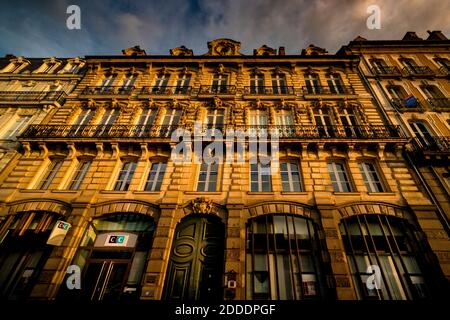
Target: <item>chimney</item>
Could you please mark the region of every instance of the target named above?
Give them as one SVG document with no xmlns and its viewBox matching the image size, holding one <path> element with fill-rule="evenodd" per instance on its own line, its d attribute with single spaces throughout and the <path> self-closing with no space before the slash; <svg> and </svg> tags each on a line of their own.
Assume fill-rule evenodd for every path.
<svg viewBox="0 0 450 320">
<path fill-rule="evenodd" d="M 432 31 L 427 30 L 427 32 L 429 35 L 427 39 L 425 40 L 448 40 L 448 39 L 440 30 Z"/>
<path fill-rule="evenodd" d="M 278 55 L 280 56 L 284 56 L 285 54 L 285 48 L 284 46 L 280 46 L 278 50 Z"/>
</svg>

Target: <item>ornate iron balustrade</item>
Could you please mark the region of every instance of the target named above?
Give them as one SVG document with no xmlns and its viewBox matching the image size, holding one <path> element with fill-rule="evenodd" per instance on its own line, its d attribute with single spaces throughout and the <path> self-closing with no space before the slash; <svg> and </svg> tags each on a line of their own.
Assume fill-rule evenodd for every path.
<svg viewBox="0 0 450 320">
<path fill-rule="evenodd" d="M 218 94 L 218 95 L 222 94 L 226 95 L 227 94 L 236 94 L 236 86 L 234 85 L 210 85 L 212 86 L 206 85 L 202 85 L 199 90 L 199 94 Z"/>
<path fill-rule="evenodd" d="M 428 102 L 433 106 L 433 109 L 444 110 L 450 110 L 450 98 L 428 98 Z"/>
<path fill-rule="evenodd" d="M 152 87 L 143 87 L 140 93 L 140 94 L 145 95 L 176 95 L 178 94 L 183 95 L 187 95 L 191 93 L 192 87 L 190 86 L 182 86 L 184 87 L 176 86 L 162 86 L 160 87 L 154 86 Z"/>
<path fill-rule="evenodd" d="M 294 95 L 294 87 L 290 86 L 245 86 L 244 89 L 244 94 L 251 95 Z"/>
<path fill-rule="evenodd" d="M 450 137 L 446 136 L 430 136 L 425 139 L 421 139 L 415 138 L 412 141 L 414 149 L 417 151 L 435 152 L 440 153 L 449 153 L 450 155 Z"/>
<path fill-rule="evenodd" d="M 131 94 L 134 88 L 130 86 L 88 86 L 82 91 L 82 95 L 127 95 Z"/>
<path fill-rule="evenodd" d="M 45 102 L 49 103 L 54 102 L 63 103 L 68 95 L 63 91 L 43 91 L 39 92 L 35 91 L 0 91 L 0 101 L 15 102 L 39 102 L 43 103 Z"/>
<path fill-rule="evenodd" d="M 420 101 L 416 99 L 415 101 L 413 100 L 409 101 L 402 99 L 398 98 L 394 98 L 390 100 L 392 101 L 391 102 L 394 107 L 400 111 L 423 111 L 422 105 L 421 105 Z"/>
<path fill-rule="evenodd" d="M 416 66 L 414 67 L 405 67 L 402 69 L 405 75 L 416 76 L 424 75 L 429 76 L 434 75 L 434 73 L 432 69 L 427 66 Z"/>
<path fill-rule="evenodd" d="M 332 87 L 324 86 L 310 86 L 312 87 L 306 86 L 302 87 L 303 93 L 306 95 L 327 95 L 348 94 L 355 94 L 354 89 L 350 86 L 338 85 L 336 86 L 330 86 Z"/>
<path fill-rule="evenodd" d="M 175 125 L 29 125 L 20 137 L 21 138 L 170 138 L 173 131 L 174 131 L 179 127 Z"/>
<path fill-rule="evenodd" d="M 372 74 L 382 76 L 400 76 L 402 75 L 401 72 L 398 67 L 394 66 L 378 66 L 380 67 L 375 67 L 371 69 Z"/>
<path fill-rule="evenodd" d="M 202 133 L 207 129 L 219 129 L 224 135 L 227 129 L 241 130 L 246 136 L 263 137 L 269 137 L 276 134 L 280 139 L 357 139 L 361 140 L 396 138 L 402 138 L 403 136 L 399 126 L 377 125 L 368 125 L 350 126 L 340 125 L 328 126 L 306 125 L 250 125 L 234 126 L 226 125 L 212 126 L 204 125 Z M 33 138 L 170 138 L 173 131 L 183 126 L 168 125 L 82 125 L 30 125 L 21 136 L 20 139 Z"/>
<path fill-rule="evenodd" d="M 444 66 L 442 66 L 439 70 L 442 75 L 448 75 L 446 76 L 450 75 L 450 67 Z"/>
</svg>

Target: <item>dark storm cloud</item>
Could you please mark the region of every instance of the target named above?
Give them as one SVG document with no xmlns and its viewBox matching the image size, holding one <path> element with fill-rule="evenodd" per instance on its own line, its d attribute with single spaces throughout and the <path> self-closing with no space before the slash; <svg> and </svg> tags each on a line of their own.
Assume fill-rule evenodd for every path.
<svg viewBox="0 0 450 320">
<path fill-rule="evenodd" d="M 285 46 L 288 54 L 297 53 L 311 42 L 334 52 L 342 45 L 347 43 L 358 35 L 371 39 L 400 39 L 406 31 L 417 31 L 419 36 L 426 37 L 426 30 L 441 30 L 450 36 L 450 0 L 444 0 L 326 0 L 271 0 L 237 1 L 201 0 L 181 1 L 170 0 L 154 1 L 92 0 L 32 1 L 16 0 L 3 3 L 0 15 L 0 56 L 9 53 L 27 56 L 69 56 L 103 54 L 120 54 L 120 49 L 138 44 L 150 54 L 167 54 L 170 48 L 182 45 L 193 48 L 195 54 L 202 54 L 207 51 L 206 42 L 215 38 L 226 37 L 241 41 L 243 53 L 251 53 L 253 48 L 266 44 L 273 47 Z M 81 30 L 67 30 L 66 25 L 66 9 L 72 3 L 81 7 Z M 368 30 L 366 26 L 367 6 L 377 4 L 381 9 L 381 30 Z"/>
</svg>

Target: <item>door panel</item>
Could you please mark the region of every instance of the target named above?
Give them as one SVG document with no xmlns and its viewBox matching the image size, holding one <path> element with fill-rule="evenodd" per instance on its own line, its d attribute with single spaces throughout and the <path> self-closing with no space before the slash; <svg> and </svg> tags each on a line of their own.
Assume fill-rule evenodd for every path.
<svg viewBox="0 0 450 320">
<path fill-rule="evenodd" d="M 218 220 L 212 218 L 214 217 L 191 217 L 177 225 L 167 273 L 164 295 L 166 299 L 173 300 L 218 300 L 222 298 L 222 281 L 224 257 L 224 225 Z"/>
</svg>

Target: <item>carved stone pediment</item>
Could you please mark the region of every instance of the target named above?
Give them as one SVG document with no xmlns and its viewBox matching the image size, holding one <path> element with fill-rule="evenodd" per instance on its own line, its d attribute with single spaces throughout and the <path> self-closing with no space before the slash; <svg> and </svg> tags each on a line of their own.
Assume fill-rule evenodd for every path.
<svg viewBox="0 0 450 320">
<path fill-rule="evenodd" d="M 276 55 L 276 49 L 269 47 L 265 44 L 261 47 L 253 50 L 253 55 L 258 56 L 267 56 Z"/>
<path fill-rule="evenodd" d="M 193 56 L 193 51 L 194 50 L 186 48 L 184 45 L 182 46 L 170 49 L 170 54 L 173 56 Z"/>
<path fill-rule="evenodd" d="M 211 56 L 238 56 L 243 55 L 239 52 L 241 44 L 241 43 L 230 39 L 220 38 L 222 39 L 218 39 L 208 42 L 208 53 L 204 55 Z"/>
<path fill-rule="evenodd" d="M 319 47 L 316 46 L 312 44 L 311 43 L 308 47 L 302 50 L 301 55 L 311 56 L 318 55 L 324 55 L 328 53 L 326 49 Z"/>
<path fill-rule="evenodd" d="M 128 48 L 122 50 L 123 55 L 128 56 L 145 56 L 146 54 L 145 50 L 141 49 L 139 45 L 136 45 L 136 46 Z"/>
</svg>

